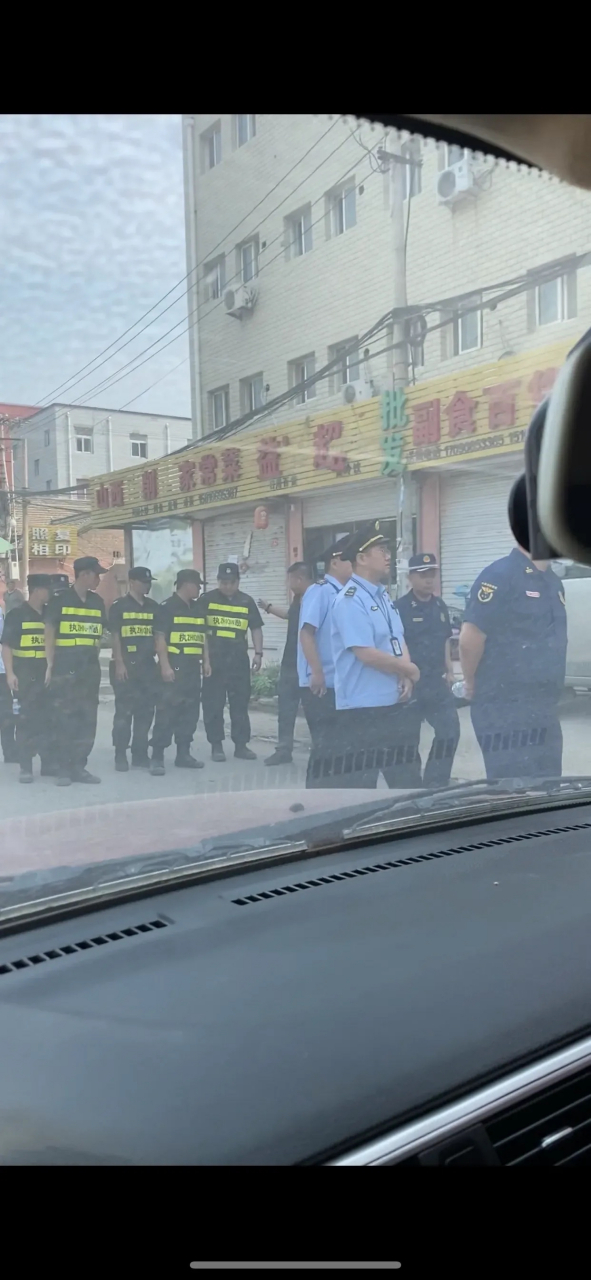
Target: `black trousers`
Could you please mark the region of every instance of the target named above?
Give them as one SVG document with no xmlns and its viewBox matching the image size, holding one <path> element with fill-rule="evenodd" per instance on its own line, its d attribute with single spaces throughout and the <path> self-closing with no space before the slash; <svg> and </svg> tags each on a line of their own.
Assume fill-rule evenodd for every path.
<svg viewBox="0 0 591 1280">
<path fill-rule="evenodd" d="M 278 738 L 277 749 L 291 754 L 293 750 L 295 726 L 297 714 L 299 708 L 301 691 L 299 685 L 297 671 L 289 668 L 281 668 L 278 684 Z"/>
<path fill-rule="evenodd" d="M 56 660 L 49 690 L 48 706 L 49 722 L 49 735 L 58 768 L 71 776 L 85 768 L 95 742 L 101 673 L 98 657 L 93 658 L 77 666 L 75 662 L 70 666 Z"/>
<path fill-rule="evenodd" d="M 314 695 L 309 688 L 301 688 L 300 693 L 303 708 L 312 741 L 306 776 L 306 788 L 311 789 L 327 785 L 324 779 L 324 761 L 330 758 L 335 746 L 335 719 L 336 715 L 334 690 L 327 688 L 325 693 L 321 696 Z"/>
<path fill-rule="evenodd" d="M 152 736 L 153 757 L 161 755 L 174 739 L 178 751 L 188 751 L 193 740 L 199 717 L 201 694 L 201 663 L 199 658 L 181 658 L 171 664 L 175 673 L 175 680 L 169 683 L 162 681 L 157 686 L 156 712 Z"/>
<path fill-rule="evenodd" d="M 16 741 L 16 724 L 17 718 L 13 712 L 12 696 L 7 683 L 7 678 L 4 673 L 0 673 L 0 741 L 5 762 L 15 762 L 17 758 Z"/>
<path fill-rule="evenodd" d="M 156 705 L 157 683 L 158 673 L 154 662 L 149 659 L 140 664 L 134 663 L 127 659 L 126 664 L 128 675 L 127 680 L 116 680 L 115 675 L 115 662 L 110 663 L 110 679 L 115 695 L 115 708 L 112 733 L 112 739 L 116 752 L 125 752 L 131 743 L 132 757 L 143 758 L 147 757 L 148 740 Z"/>
<path fill-rule="evenodd" d="M 224 710 L 227 699 L 229 705 L 231 737 L 236 747 L 246 746 L 252 736 L 248 710 L 251 688 L 250 665 L 247 648 L 237 642 L 232 644 L 232 652 L 221 655 L 210 650 L 211 676 L 203 681 L 203 711 L 205 731 L 209 743 L 213 745 L 223 742 L 225 736 L 224 727 Z"/>
<path fill-rule="evenodd" d="M 471 719 L 483 756 L 487 779 L 492 780 L 511 778 L 558 777 L 562 775 L 563 738 L 556 701 L 540 698 L 533 691 L 530 697 L 486 703 L 475 701 L 471 704 Z"/>
<path fill-rule="evenodd" d="M 417 703 L 421 716 L 434 730 L 435 735 L 424 770 L 423 783 L 424 787 L 444 787 L 449 783 L 452 767 L 460 736 L 460 724 L 454 696 L 442 679 L 440 685 L 433 688 L 417 689 Z"/>
<path fill-rule="evenodd" d="M 348 788 L 375 788 L 381 772 L 390 788 L 417 788 L 421 786 L 420 758 L 418 748 L 420 732 L 420 714 L 414 702 L 388 707 L 336 710 L 332 732 L 332 742 L 327 750 L 318 754 L 313 785 L 317 787 Z"/>
<path fill-rule="evenodd" d="M 18 679 L 18 698 L 20 710 L 16 719 L 16 746 L 19 764 L 24 767 L 30 765 L 35 755 L 40 754 L 43 765 L 52 763 L 51 745 L 48 734 L 48 691 L 45 686 L 46 664 L 43 660 L 26 660 L 22 662 L 14 658 L 14 669 Z"/>
</svg>

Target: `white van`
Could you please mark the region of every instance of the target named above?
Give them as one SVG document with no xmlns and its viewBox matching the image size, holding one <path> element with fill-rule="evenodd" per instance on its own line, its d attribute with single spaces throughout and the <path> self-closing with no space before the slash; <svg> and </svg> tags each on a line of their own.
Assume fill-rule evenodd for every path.
<svg viewBox="0 0 591 1280">
<path fill-rule="evenodd" d="M 591 568 L 571 561 L 564 560 L 553 563 L 552 567 L 563 582 L 567 617 L 568 639 L 566 666 L 566 686 L 571 689 L 578 688 L 591 690 Z"/>
</svg>

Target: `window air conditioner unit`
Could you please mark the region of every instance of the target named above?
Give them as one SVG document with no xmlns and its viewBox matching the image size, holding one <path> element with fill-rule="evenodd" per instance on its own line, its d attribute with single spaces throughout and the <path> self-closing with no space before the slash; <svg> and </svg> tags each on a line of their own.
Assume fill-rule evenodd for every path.
<svg viewBox="0 0 591 1280">
<path fill-rule="evenodd" d="M 257 298 L 257 286 L 249 282 L 249 284 L 240 284 L 234 287 L 226 289 L 224 295 L 224 303 L 227 314 L 241 319 L 245 314 L 253 311 Z"/>
<path fill-rule="evenodd" d="M 352 404 L 369 399 L 372 394 L 371 384 L 365 380 L 359 380 L 346 383 L 343 389 L 343 400 L 345 404 Z"/>
<path fill-rule="evenodd" d="M 469 160 L 465 159 L 442 171 L 438 176 L 437 185 L 438 204 L 451 206 L 477 190 L 475 179 Z"/>
</svg>

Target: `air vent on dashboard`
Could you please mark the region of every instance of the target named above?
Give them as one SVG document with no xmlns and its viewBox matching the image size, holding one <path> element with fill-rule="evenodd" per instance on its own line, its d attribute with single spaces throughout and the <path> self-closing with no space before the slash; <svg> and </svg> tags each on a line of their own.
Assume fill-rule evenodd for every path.
<svg viewBox="0 0 591 1280">
<path fill-rule="evenodd" d="M 591 1166 L 591 1069 L 587 1069 L 553 1086 L 541 1089 L 522 1103 L 502 1109 L 482 1124 L 462 1131 L 451 1138 L 393 1163 L 405 1167 L 431 1165 L 450 1167 L 462 1165 L 494 1165 L 507 1167 L 552 1166 Z"/>
<path fill-rule="evenodd" d="M 148 933 L 155 930 L 167 927 L 168 922 L 160 918 L 154 920 L 79 941 L 73 944 L 68 944 L 14 960 L 12 962 L 0 964 L 0 976 L 36 966 L 44 962 L 86 951 L 110 943 Z"/>
<path fill-rule="evenodd" d="M 396 860 L 385 860 L 379 863 L 350 869 L 340 872 L 316 877 L 308 880 L 286 884 L 256 893 L 246 895 L 231 900 L 234 905 L 245 906 L 262 902 L 292 894 L 305 890 L 394 869 L 405 866 L 429 862 L 438 859 L 539 838 L 560 835 L 575 831 L 591 828 L 589 821 L 540 831 L 536 830 L 493 838 L 488 840 L 412 856 Z"/>
</svg>

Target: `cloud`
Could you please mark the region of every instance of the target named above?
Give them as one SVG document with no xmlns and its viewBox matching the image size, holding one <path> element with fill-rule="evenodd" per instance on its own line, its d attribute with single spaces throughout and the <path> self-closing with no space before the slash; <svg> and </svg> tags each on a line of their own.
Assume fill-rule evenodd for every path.
<svg viewBox="0 0 591 1280">
<path fill-rule="evenodd" d="M 102 351 L 185 275 L 181 116 L 128 115 L 66 116 L 4 115 L 0 117 L 0 299 L 0 400 L 31 405 L 48 398 L 71 402 L 80 396 L 99 406 L 118 409 L 189 354 L 186 335 L 110 389 L 90 391 L 178 321 L 186 320 L 187 308 L 182 286 L 173 296 L 179 299 L 166 315 L 101 368 L 70 389 L 50 394 Z M 138 410 L 190 415 L 188 362 L 134 404 Z"/>
</svg>

